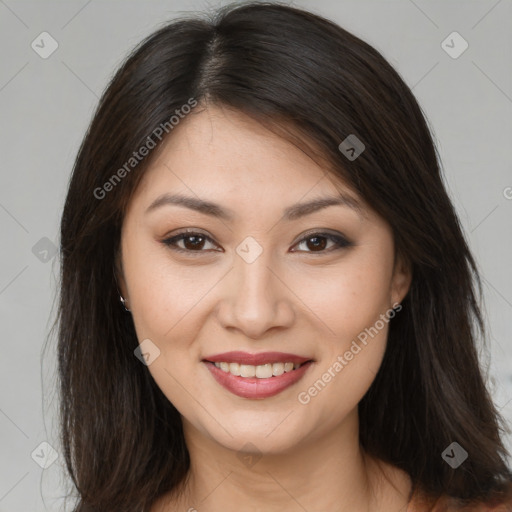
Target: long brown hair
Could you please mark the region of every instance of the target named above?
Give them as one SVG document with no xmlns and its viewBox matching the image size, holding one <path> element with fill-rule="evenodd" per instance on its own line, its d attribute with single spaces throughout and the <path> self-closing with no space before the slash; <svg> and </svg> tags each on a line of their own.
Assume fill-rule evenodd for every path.
<svg viewBox="0 0 512 512">
<path fill-rule="evenodd" d="M 138 342 L 132 320 L 120 304 L 115 272 L 124 212 L 145 170 L 161 145 L 154 129 L 165 125 L 165 137 L 172 137 L 170 117 L 193 97 L 200 109 L 210 103 L 238 109 L 329 163 L 329 171 L 349 185 L 392 226 L 397 254 L 410 264 L 414 278 L 400 313 L 391 320 L 387 350 L 376 378 L 359 405 L 361 445 L 366 452 L 409 473 L 415 489 L 432 498 L 450 496 L 457 507 L 472 502 L 504 501 L 512 476 L 506 464 L 507 453 L 500 438 L 505 426 L 486 388 L 477 355 L 477 343 L 486 338 L 480 303 L 482 293 L 478 270 L 444 186 L 438 155 L 425 117 L 407 85 L 377 50 L 332 22 L 306 11 L 277 3 L 252 3 L 226 6 L 212 16 L 176 19 L 151 35 L 132 52 L 114 76 L 103 95 L 76 159 L 61 220 L 61 288 L 58 316 L 58 356 L 61 438 L 67 467 L 78 497 L 75 511 L 139 512 L 148 509 L 158 496 L 179 488 L 185 479 L 190 465 L 179 413 L 154 382 L 148 370 L 133 354 Z M 468 452 L 468 458 L 455 470 L 440 455 L 454 441 Z M 339 149 L 340 143 L 353 133 L 366 147 L 357 159 L 349 159 Z M 135 164 L 129 158 L 151 138 L 157 148 Z"/>
</svg>

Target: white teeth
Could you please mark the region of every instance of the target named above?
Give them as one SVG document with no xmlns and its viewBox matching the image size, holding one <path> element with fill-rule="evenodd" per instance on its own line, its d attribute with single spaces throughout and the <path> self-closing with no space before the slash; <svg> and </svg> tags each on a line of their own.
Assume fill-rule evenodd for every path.
<svg viewBox="0 0 512 512">
<path fill-rule="evenodd" d="M 285 367 L 284 363 L 274 363 L 272 366 L 272 373 L 274 376 L 278 376 L 282 375 L 285 371 Z"/>
<path fill-rule="evenodd" d="M 271 364 L 264 364 L 266 365 L 262 365 L 256 366 L 256 372 L 255 370 L 256 377 L 261 378 L 268 378 L 272 377 L 273 373 L 273 365 Z"/>
<path fill-rule="evenodd" d="M 270 363 L 255 366 L 236 363 L 218 362 L 214 363 L 216 367 L 227 373 L 231 373 L 232 375 L 250 378 L 269 378 L 273 376 L 279 376 L 286 372 L 289 372 L 300 367 L 302 365 L 298 363 L 287 362 Z"/>
<path fill-rule="evenodd" d="M 240 376 L 240 367 L 239 363 L 230 363 L 229 365 L 229 369 L 230 373 L 236 376 Z"/>
<path fill-rule="evenodd" d="M 255 377 L 256 373 L 256 367 L 251 365 L 247 365 L 241 364 L 240 367 L 240 376 L 243 377 Z"/>
</svg>

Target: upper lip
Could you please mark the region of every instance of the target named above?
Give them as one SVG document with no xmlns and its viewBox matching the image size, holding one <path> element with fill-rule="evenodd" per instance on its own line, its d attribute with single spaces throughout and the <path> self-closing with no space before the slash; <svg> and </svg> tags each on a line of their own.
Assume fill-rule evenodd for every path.
<svg viewBox="0 0 512 512">
<path fill-rule="evenodd" d="M 218 362 L 237 363 L 256 366 L 268 363 L 291 362 L 295 364 L 301 364 L 311 360 L 313 358 L 304 357 L 294 354 L 279 352 L 264 352 L 252 354 L 250 353 L 239 351 L 232 351 L 204 357 L 203 361 Z"/>
</svg>

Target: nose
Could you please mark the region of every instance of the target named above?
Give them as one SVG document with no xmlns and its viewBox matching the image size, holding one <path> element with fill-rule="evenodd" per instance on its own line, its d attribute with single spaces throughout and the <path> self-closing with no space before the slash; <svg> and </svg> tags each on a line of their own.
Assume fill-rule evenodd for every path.
<svg viewBox="0 0 512 512">
<path fill-rule="evenodd" d="M 222 325 L 226 329 L 239 332 L 245 337 L 253 339 L 262 339 L 270 330 L 288 328 L 293 324 L 295 317 L 295 310 L 293 302 L 294 295 L 284 277 L 277 269 L 272 268 L 271 255 L 264 252 L 253 262 L 249 263 L 237 254 L 234 255 L 233 267 L 224 281 L 220 303 L 217 310 L 217 316 Z"/>
</svg>

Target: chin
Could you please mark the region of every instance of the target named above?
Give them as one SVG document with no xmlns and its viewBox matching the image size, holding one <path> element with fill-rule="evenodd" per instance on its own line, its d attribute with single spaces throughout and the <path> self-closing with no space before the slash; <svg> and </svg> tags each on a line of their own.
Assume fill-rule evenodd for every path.
<svg viewBox="0 0 512 512">
<path fill-rule="evenodd" d="M 245 422 L 229 422 L 228 433 L 216 423 L 213 430 L 201 428 L 203 434 L 218 444 L 226 448 L 235 452 L 251 452 L 265 454 L 285 454 L 295 449 L 304 439 L 304 435 L 300 434 L 303 427 L 299 430 L 300 426 L 294 423 L 284 421 L 281 425 L 276 428 L 277 422 L 250 422 L 250 416 L 245 418 Z M 281 422 L 287 415 L 283 415 L 280 419 Z"/>
</svg>

